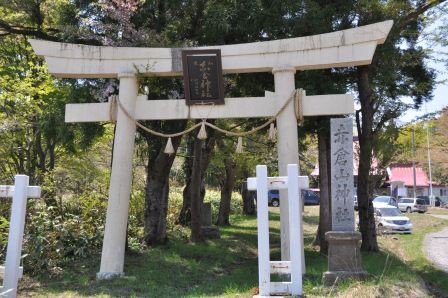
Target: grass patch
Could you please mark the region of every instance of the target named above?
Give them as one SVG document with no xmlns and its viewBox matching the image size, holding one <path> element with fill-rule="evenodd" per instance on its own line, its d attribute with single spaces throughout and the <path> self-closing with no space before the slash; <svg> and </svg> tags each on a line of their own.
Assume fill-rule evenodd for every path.
<svg viewBox="0 0 448 298">
<path fill-rule="evenodd" d="M 427 214 L 433 214 L 448 215 L 448 209 L 446 208 L 433 207 L 429 207 L 428 210 Z"/>
<path fill-rule="evenodd" d="M 233 297 L 235 293 L 250 295 L 251 288 L 257 283 L 257 261 L 253 238 L 248 236 L 257 232 L 252 229 L 255 218 L 235 218 L 233 226 L 222 229 L 223 239 L 209 241 L 205 244 L 195 244 L 172 238 L 167 246 L 149 249 L 141 253 L 127 254 L 125 267 L 126 277 L 108 281 L 97 281 L 95 277 L 100 260 L 99 254 L 70 268 L 64 268 L 63 273 L 48 278 L 42 275 L 38 279 L 41 286 L 34 295 L 38 297 L 62 297 L 79 296 L 114 297 L 118 296 L 131 297 L 177 297 L 226 296 Z"/>
<path fill-rule="evenodd" d="M 435 295 L 439 296 L 448 297 L 448 273 L 436 268 L 426 257 L 423 249 L 425 236 L 430 233 L 442 230 L 444 228 L 448 227 L 448 220 L 431 217 L 430 214 L 423 214 L 413 213 L 408 215 L 414 226 L 413 234 L 409 235 L 397 235 L 380 237 L 380 242 L 385 249 L 396 254 L 412 271 L 418 274 L 424 281 L 427 286 Z"/>
<path fill-rule="evenodd" d="M 19 296 L 48 297 L 250 297 L 255 293 L 258 286 L 257 241 L 256 218 L 234 214 L 232 218 L 232 226 L 221 228 L 222 239 L 212 240 L 204 244 L 195 244 L 185 241 L 184 237 L 171 236 L 168 245 L 149 249 L 140 252 L 127 254 L 125 262 L 126 277 L 108 281 L 96 281 L 95 275 L 99 268 L 100 254 L 82 260 L 51 274 L 43 274 L 33 278 L 27 277 L 21 281 Z M 435 269 L 425 258 L 421 248 L 425 234 L 441 229 L 447 223 L 441 219 L 433 218 L 427 214 L 410 214 L 416 230 L 413 235 L 395 235 L 378 237 L 382 249 L 381 253 L 363 254 L 363 265 L 366 271 L 372 274 L 372 278 L 364 282 L 354 281 L 347 281 L 333 288 L 324 288 L 322 282 L 322 273 L 327 270 L 327 261 L 312 244 L 317 227 L 319 210 L 317 206 L 306 206 L 305 210 L 304 225 L 305 247 L 307 271 L 304 281 L 304 292 L 307 297 L 335 296 L 339 297 L 425 297 L 429 295 L 422 281 L 433 287 L 432 292 L 439 291 L 440 295 L 448 295 L 448 275 Z M 280 260 L 280 228 L 278 208 L 270 208 L 270 226 L 271 260 Z"/>
</svg>

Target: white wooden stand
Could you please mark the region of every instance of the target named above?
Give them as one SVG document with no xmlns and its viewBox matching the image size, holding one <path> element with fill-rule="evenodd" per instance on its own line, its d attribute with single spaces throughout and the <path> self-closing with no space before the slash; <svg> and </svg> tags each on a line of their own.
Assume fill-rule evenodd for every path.
<svg viewBox="0 0 448 298">
<path fill-rule="evenodd" d="M 20 267 L 20 263 L 23 237 L 25 221 L 27 198 L 39 198 L 41 191 L 40 187 L 34 186 L 29 186 L 29 177 L 25 175 L 15 175 L 15 186 L 0 186 L 0 197 L 13 197 L 11 212 L 10 224 L 5 266 L 0 266 L 0 276 L 3 277 L 3 285 L 0 289 L 0 296 L 9 298 L 16 297 L 18 279 L 22 277 L 23 271 L 23 267 Z"/>
<path fill-rule="evenodd" d="M 259 164 L 256 168 L 256 178 L 248 178 L 248 190 L 257 190 L 257 211 L 259 270 L 259 297 L 268 297 L 272 295 L 302 295 L 302 286 L 303 262 L 302 258 L 303 252 L 303 241 L 301 238 L 302 223 L 301 201 L 300 191 L 304 188 L 307 188 L 309 184 L 308 177 L 304 176 L 298 176 L 298 168 L 297 164 L 287 164 L 287 176 L 273 177 L 267 177 L 267 167 Z M 287 198 L 289 205 L 289 240 L 290 261 L 270 261 L 269 235 L 268 192 L 269 189 L 287 190 L 288 195 Z M 290 282 L 270 282 L 271 274 L 290 274 L 291 278 Z M 280 206 L 286 202 L 281 201 Z"/>
</svg>

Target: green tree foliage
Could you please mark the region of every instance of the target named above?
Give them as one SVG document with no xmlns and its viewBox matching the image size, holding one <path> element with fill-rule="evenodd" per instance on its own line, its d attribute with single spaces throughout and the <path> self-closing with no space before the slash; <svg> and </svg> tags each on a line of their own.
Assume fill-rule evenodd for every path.
<svg viewBox="0 0 448 298">
<path fill-rule="evenodd" d="M 22 173 L 30 176 L 31 183 L 41 184 L 44 178 L 45 173 L 54 169 L 57 156 L 66 152 L 75 152 L 76 148 L 84 147 L 92 143 L 95 135 L 102 132 L 102 127 L 98 125 L 71 126 L 64 124 L 64 109 L 66 103 L 80 101 L 84 101 L 90 97 L 91 85 L 79 85 L 75 80 L 65 81 L 54 80 L 48 73 L 44 65 L 33 53 L 25 38 L 11 38 L 7 37 L 2 39 L 0 55 L 0 118 L 2 122 L 0 133 L 2 145 L 0 149 L 1 163 L 1 179 L 11 183 L 13 176 L 17 173 Z"/>
<path fill-rule="evenodd" d="M 104 133 L 104 126 L 96 124 L 80 125 L 69 125 L 64 123 L 64 110 L 67 103 L 93 101 L 95 91 L 101 85 L 101 81 L 75 80 L 58 80 L 49 74 L 42 60 L 35 56 L 27 40 L 27 36 L 56 40 L 62 37 L 62 24 L 73 25 L 65 14 L 71 14 L 73 8 L 70 1 L 1 1 L 0 14 L 0 144 L 0 184 L 13 184 L 13 175 L 22 174 L 30 175 L 30 184 L 41 185 L 43 189 L 42 196 L 44 200 L 30 200 L 27 211 L 29 220 L 26 228 L 27 232 L 24 251 L 30 255 L 25 261 L 26 265 L 36 269 L 54 267 L 67 258 L 83 255 L 92 248 L 97 248 L 101 238 L 103 217 L 107 197 L 103 192 L 108 182 L 108 174 L 104 175 L 105 169 L 98 164 L 92 163 L 94 157 L 85 155 L 85 150 L 97 141 L 97 136 Z M 3 200 L 0 206 L 0 256 L 4 253 L 10 209 L 10 200 Z"/>
<path fill-rule="evenodd" d="M 424 121 L 420 121 L 414 124 L 410 124 L 400 128 L 400 133 L 396 143 L 397 150 L 394 157 L 393 161 L 397 163 L 410 163 L 414 160 L 429 173 L 428 154 L 428 135 L 431 160 L 432 179 L 434 183 L 448 184 L 448 174 L 447 167 L 448 153 L 446 146 L 448 139 L 448 111 L 445 107 L 437 117 Z M 414 129 L 415 135 L 415 144 L 416 152 L 414 158 L 412 150 L 412 129 Z"/>
<path fill-rule="evenodd" d="M 356 112 L 356 116 L 360 147 L 360 162 L 358 174 L 358 198 L 360 214 L 360 229 L 362 233 L 362 249 L 370 251 L 378 251 L 378 246 L 376 240 L 373 216 L 373 207 L 369 200 L 372 193 L 372 184 L 369 179 L 372 157 L 372 151 L 377 143 L 379 135 L 386 125 L 393 125 L 392 121 L 408 108 L 400 100 L 400 96 L 410 96 L 414 101 L 414 106 L 419 107 L 423 102 L 431 99 L 434 82 L 434 72 L 425 65 L 426 54 L 422 48 L 417 42 L 425 25 L 423 16 L 426 11 L 445 1 L 361 1 L 354 4 L 355 10 L 350 22 L 352 25 L 362 25 L 388 19 L 394 20 L 394 24 L 385 44 L 377 49 L 371 65 L 358 67 L 353 74 L 352 83 L 357 88 L 359 95 L 360 109 Z"/>
<path fill-rule="evenodd" d="M 423 13 L 445 1 L 370 1 L 276 0 L 272 1 L 198 0 L 141 1 L 107 0 L 102 1 L 34 0 L 12 1 L 0 0 L 1 75 L 0 80 L 0 138 L 5 146 L 0 147 L 2 179 L 12 179 L 12 175 L 20 170 L 30 175 L 36 184 L 51 181 L 49 188 L 53 198 L 63 198 L 58 181 L 67 174 L 60 166 L 67 161 L 66 156 L 95 143 L 95 136 L 104 132 L 104 125 L 63 125 L 64 104 L 68 102 L 91 102 L 117 92 L 116 80 L 56 80 L 47 73 L 41 61 L 34 56 L 24 36 L 59 41 L 122 46 L 186 46 L 226 44 L 271 40 L 330 32 L 390 19 L 396 22 L 384 46 L 379 46 L 371 65 L 354 68 L 308 71 L 296 74 L 296 86 L 305 88 L 309 94 L 342 93 L 348 91 L 358 93 L 360 106 L 357 116 L 361 150 L 360 178 L 361 186 L 358 190 L 364 250 L 377 250 L 372 209 L 367 200 L 371 193 L 369 173 L 372 150 L 387 159 L 389 155 L 381 144 L 387 143 L 394 125 L 392 120 L 409 107 L 401 103 L 401 96 L 411 96 L 417 108 L 422 102 L 430 100 L 435 75 L 425 64 L 427 54 L 417 41 L 426 25 Z M 226 77 L 227 93 L 232 96 L 262 96 L 265 90 L 274 90 L 272 73 L 230 75 Z M 272 144 L 267 143 L 264 136 L 258 135 L 246 139 L 246 152 L 243 158 L 235 157 L 244 178 L 256 163 L 274 163 Z M 179 79 L 162 80 L 150 78 L 141 80 L 142 91 L 148 90 L 149 98 L 181 98 L 183 93 Z M 141 152 L 146 153 L 147 170 L 163 164 L 170 168 L 173 160 L 162 157 L 165 140 L 146 135 L 142 139 Z M 90 174 L 71 177 L 72 181 L 66 185 L 68 189 L 88 189 L 87 178 L 95 177 L 98 170 L 103 173 L 103 168 L 94 167 L 86 169 L 79 166 Z M 308 119 L 299 133 L 302 140 L 310 132 L 321 131 L 326 119 Z M 182 123 L 158 121 L 147 124 L 158 130 L 168 132 L 181 130 Z M 161 191 L 152 202 L 165 204 L 168 193 L 168 174 L 164 171 L 165 181 L 158 181 Z M 223 125 L 248 129 L 264 120 L 224 121 Z M 162 212 L 158 233 L 165 242 L 166 215 Z M 154 189 L 153 181 L 149 178 L 146 189 Z M 211 165 L 221 169 L 221 164 L 217 161 Z M 99 95 L 94 100 L 93 93 Z"/>
</svg>

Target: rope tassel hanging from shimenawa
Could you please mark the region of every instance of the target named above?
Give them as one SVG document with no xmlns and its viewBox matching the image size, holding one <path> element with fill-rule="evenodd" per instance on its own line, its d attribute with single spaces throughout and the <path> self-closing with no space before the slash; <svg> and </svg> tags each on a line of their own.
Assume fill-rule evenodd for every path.
<svg viewBox="0 0 448 298">
<path fill-rule="evenodd" d="M 170 155 L 175 153 L 174 148 L 172 144 L 172 142 L 171 137 L 169 137 L 165 148 L 164 153 Z"/>
<path fill-rule="evenodd" d="M 203 120 L 201 126 L 200 130 L 197 136 L 197 137 L 199 140 L 203 140 L 207 139 L 207 134 L 205 126 L 205 120 Z"/>
<path fill-rule="evenodd" d="M 242 137 L 238 137 L 238 142 L 236 148 L 236 153 L 243 153 L 243 144 Z"/>
</svg>

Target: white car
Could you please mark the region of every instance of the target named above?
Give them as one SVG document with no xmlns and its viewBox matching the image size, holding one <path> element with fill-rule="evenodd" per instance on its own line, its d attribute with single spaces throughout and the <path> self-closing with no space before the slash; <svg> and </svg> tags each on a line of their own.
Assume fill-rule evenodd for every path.
<svg viewBox="0 0 448 298">
<path fill-rule="evenodd" d="M 407 213 L 416 212 L 423 213 L 427 211 L 427 207 L 424 200 L 423 199 L 415 198 L 401 198 L 398 203 L 398 208 L 402 211 L 409 212 Z"/>
<path fill-rule="evenodd" d="M 413 226 L 409 218 L 402 215 L 401 211 L 397 207 L 391 206 L 382 206 L 375 209 L 375 220 L 377 228 L 377 232 L 381 234 L 382 233 L 412 233 Z"/>
<path fill-rule="evenodd" d="M 390 196 L 377 196 L 372 200 L 373 206 L 374 208 L 386 206 L 390 206 L 399 207 L 395 198 Z"/>
</svg>

